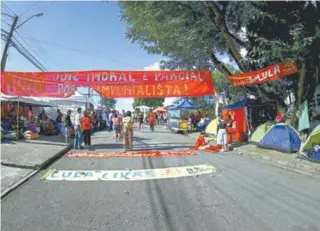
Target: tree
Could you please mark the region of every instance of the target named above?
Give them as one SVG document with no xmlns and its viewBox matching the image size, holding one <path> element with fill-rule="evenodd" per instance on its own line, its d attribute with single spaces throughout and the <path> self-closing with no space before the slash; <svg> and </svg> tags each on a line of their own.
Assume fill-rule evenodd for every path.
<svg viewBox="0 0 320 231">
<path fill-rule="evenodd" d="M 114 109 L 117 101 L 115 99 L 111 98 L 107 98 L 101 97 L 100 102 L 99 102 L 101 106 L 103 106 L 109 109 Z"/>
<path fill-rule="evenodd" d="M 144 105 L 150 107 L 154 108 L 161 107 L 162 107 L 165 99 L 163 98 L 135 98 L 132 106 L 134 107 L 132 108 L 136 108 L 136 107 Z"/>
<path fill-rule="evenodd" d="M 241 87 L 241 91 L 266 99 L 275 101 L 282 107 L 286 107 L 284 100 L 291 89 L 297 95 L 299 85 L 301 89 L 301 100 L 309 99 L 313 93 L 319 70 L 319 37 L 320 30 L 319 26 L 320 14 L 318 2 L 246 2 L 242 1 L 230 2 L 204 1 L 188 2 L 150 2 L 121 2 L 122 15 L 128 26 L 127 37 L 133 42 L 139 43 L 142 48 L 152 54 L 160 54 L 166 57 L 161 63 L 161 68 L 176 69 L 198 69 L 217 70 L 222 73 L 225 77 L 232 74 L 226 64 L 219 60 L 218 55 L 223 54 L 228 55 L 231 60 L 235 62 L 241 72 L 253 71 L 288 59 L 298 60 L 301 72 L 290 77 L 255 86 Z M 240 50 L 245 48 L 249 51 L 247 59 L 241 56 Z M 239 32 L 245 28 L 248 36 L 240 36 Z M 306 76 L 300 79 L 299 76 Z"/>
</svg>

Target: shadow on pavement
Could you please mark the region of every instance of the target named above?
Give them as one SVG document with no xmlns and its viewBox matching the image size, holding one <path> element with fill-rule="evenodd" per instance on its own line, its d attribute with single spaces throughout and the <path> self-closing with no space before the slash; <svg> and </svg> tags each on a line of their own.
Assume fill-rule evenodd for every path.
<svg viewBox="0 0 320 231">
<path fill-rule="evenodd" d="M 124 147 L 123 143 L 121 142 L 117 143 L 113 143 L 103 144 L 98 144 L 92 145 L 92 147 L 90 148 L 95 149 L 123 149 Z"/>
</svg>

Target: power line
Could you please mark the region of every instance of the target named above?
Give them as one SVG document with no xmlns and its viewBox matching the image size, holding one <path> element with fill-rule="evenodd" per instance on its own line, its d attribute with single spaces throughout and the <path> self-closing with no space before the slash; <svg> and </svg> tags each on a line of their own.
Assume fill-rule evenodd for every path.
<svg viewBox="0 0 320 231">
<path fill-rule="evenodd" d="M 15 11 L 13 11 L 7 6 L 6 5 L 3 1 L 1 4 L 3 9 L 7 12 L 7 13 L 12 14 L 15 16 L 17 15 L 13 12 Z"/>
<path fill-rule="evenodd" d="M 13 36 L 11 41 L 11 45 L 22 55 L 34 65 L 39 69 L 42 71 L 47 71 L 47 68 L 36 59 L 21 43 Z M 6 35 L 3 33 L 1 33 L 1 37 L 3 40 L 7 40 L 7 35 Z"/>
<path fill-rule="evenodd" d="M 37 2 L 27 9 L 22 13 L 21 13 L 19 17 L 20 17 L 24 14 L 29 11 L 35 6 L 41 2 L 39 1 Z"/>
<path fill-rule="evenodd" d="M 13 16 L 9 14 L 7 14 L 3 12 L 1 12 L 1 15 L 5 18 L 9 20 L 11 22 L 13 22 L 14 16 Z"/>
<path fill-rule="evenodd" d="M 6 21 L 2 18 L 1 21 L 9 26 L 11 26 L 11 24 Z"/>
<path fill-rule="evenodd" d="M 42 43 L 54 46 L 59 47 L 66 50 L 75 51 L 77 52 L 86 54 L 94 56 L 100 58 L 107 59 L 107 60 L 121 64 L 122 64 L 136 68 L 141 68 L 128 63 L 119 61 L 102 55 L 97 53 L 89 52 L 87 51 L 74 48 L 66 47 L 62 45 L 54 43 L 52 43 L 40 40 L 34 38 L 34 40 L 35 40 Z M 24 38 L 27 39 L 29 38 Z"/>
<path fill-rule="evenodd" d="M 21 54 L 33 64 L 39 69 L 42 71 L 47 71 L 47 68 L 36 59 L 21 43 L 20 44 L 14 36 L 12 42 L 13 47 L 15 47 L 17 51 Z"/>
<path fill-rule="evenodd" d="M 45 49 L 43 47 L 40 42 L 36 41 L 36 40 L 33 35 L 28 32 L 24 31 L 20 29 L 20 33 L 22 33 L 27 37 L 32 38 L 28 40 L 32 43 L 33 47 L 36 47 L 40 54 L 42 54 L 42 58 L 43 56 L 45 59 L 53 61 L 55 63 L 54 65 L 60 69 L 62 69 L 61 65 L 60 65 L 54 57 L 47 53 Z M 26 42 L 25 40 L 24 38 L 24 42 Z"/>
<path fill-rule="evenodd" d="M 44 62 L 44 64 L 48 65 L 46 66 L 51 66 L 51 64 L 46 61 L 45 58 L 33 49 L 31 45 L 24 40 L 22 38 L 18 31 L 16 31 L 17 36 L 21 38 L 23 42 L 27 45 L 34 54 Z M 52 69 L 51 67 L 50 69 Z"/>
</svg>

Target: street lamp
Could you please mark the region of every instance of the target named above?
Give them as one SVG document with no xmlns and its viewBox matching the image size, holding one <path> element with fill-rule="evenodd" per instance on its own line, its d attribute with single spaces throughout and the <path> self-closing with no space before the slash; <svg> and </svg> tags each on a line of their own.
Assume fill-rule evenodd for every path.
<svg viewBox="0 0 320 231">
<path fill-rule="evenodd" d="M 19 28 L 24 24 L 30 20 L 31 19 L 35 17 L 39 17 L 43 16 L 43 13 L 38 13 L 40 14 L 36 14 L 30 17 L 23 22 L 18 25 L 15 29 L 15 30 Z"/>
<path fill-rule="evenodd" d="M 23 22 L 17 26 L 16 27 L 19 17 L 17 16 L 14 17 L 13 24 L 11 26 L 10 31 L 7 37 L 7 39 L 3 52 L 1 62 L 1 71 L 4 71 L 7 59 L 7 54 L 11 40 L 13 36 L 14 31 L 20 27 L 24 24 L 31 19 L 35 17 L 40 17 L 44 14 L 42 13 L 38 13 L 40 14 L 36 14 L 30 17 Z"/>
</svg>

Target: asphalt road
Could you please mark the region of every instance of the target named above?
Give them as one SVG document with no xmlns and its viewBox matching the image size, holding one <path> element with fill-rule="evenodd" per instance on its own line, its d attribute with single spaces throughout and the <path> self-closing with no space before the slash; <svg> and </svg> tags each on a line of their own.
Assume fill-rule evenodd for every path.
<svg viewBox="0 0 320 231">
<path fill-rule="evenodd" d="M 179 230 L 184 231 L 213 230 L 217 231 L 224 230 L 246 231 L 251 230 L 280 230 L 313 231 L 320 230 L 320 182 L 312 178 L 283 170 L 263 162 L 230 153 L 211 154 L 199 152 L 196 156 L 161 157 L 69 158 L 63 157 L 50 167 L 60 170 L 91 170 L 149 169 L 188 166 L 208 163 L 214 165 L 219 171 L 215 173 L 196 176 L 156 180 L 134 181 L 86 181 L 82 182 L 60 181 L 41 181 L 40 177 L 47 171 L 42 172 L 8 195 L 2 202 L 2 231 L 34 231 L 38 230 L 59 231 L 65 230 L 69 231 L 112 230 L 116 231 L 127 230 L 147 231 L 156 230 Z M 148 131 L 141 133 L 136 131 L 135 148 L 140 149 L 165 150 L 186 148 L 194 143 L 194 138 L 168 133 L 161 127 L 156 127 L 156 131 L 152 133 Z M 110 152 L 122 149 L 122 145 L 114 141 L 107 132 L 96 133 L 93 141 L 96 151 Z"/>
</svg>

